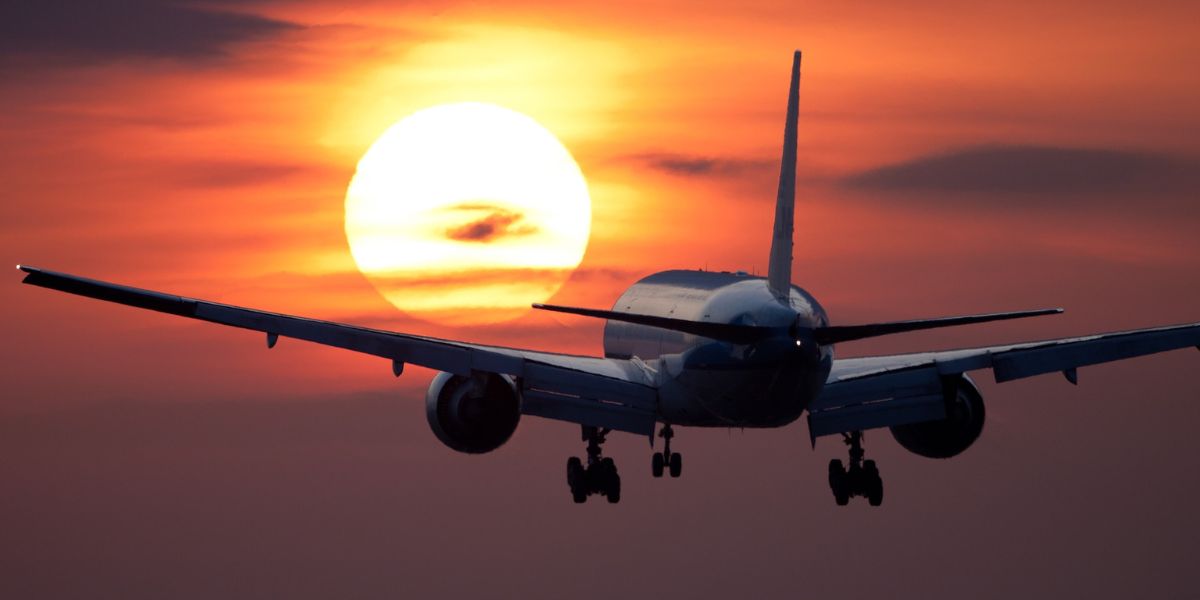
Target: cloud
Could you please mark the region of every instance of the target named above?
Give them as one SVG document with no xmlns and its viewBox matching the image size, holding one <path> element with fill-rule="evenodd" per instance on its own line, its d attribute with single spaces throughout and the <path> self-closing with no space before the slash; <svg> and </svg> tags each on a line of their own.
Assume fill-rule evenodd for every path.
<svg viewBox="0 0 1200 600">
<path fill-rule="evenodd" d="M 1030 145 L 983 145 L 915 158 L 901 163 L 873 168 L 847 177 L 842 182 L 846 187 L 891 192 L 944 192 L 1019 195 L 1110 195 L 1131 192 L 1168 193 L 1196 189 L 1198 181 L 1196 166 L 1183 159 L 1167 155 L 1136 151 Z"/>
<path fill-rule="evenodd" d="M 295 24 L 259 16 L 204 7 L 184 0 L 108 0 L 101 2 L 89 0 L 18 0 L 0 4 L 0 57 L 6 61 L 47 59 L 70 64 L 89 64 L 112 60 L 147 58 L 167 58 L 189 60 L 211 59 L 224 56 L 229 45 L 259 39 L 298 28 Z"/>
<path fill-rule="evenodd" d="M 199 161 L 187 163 L 169 165 L 164 168 L 177 183 L 190 188 L 213 188 L 234 187 L 274 182 L 304 171 L 302 165 L 264 162 L 212 161 Z"/>
<path fill-rule="evenodd" d="M 632 156 L 633 159 L 656 170 L 680 176 L 734 176 L 775 166 L 773 162 L 764 160 L 723 157 L 713 157 L 693 156 L 674 154 L 652 153 Z"/>
<path fill-rule="evenodd" d="M 523 222 L 524 216 L 520 213 L 486 205 L 471 204 L 453 207 L 449 210 L 472 211 L 491 211 L 487 215 L 462 225 L 453 227 L 446 230 L 447 238 L 458 241 L 473 242 L 491 242 L 503 237 L 511 237 L 527 235 L 536 231 L 537 227 Z"/>
<path fill-rule="evenodd" d="M 517 282 L 531 285 L 561 282 L 572 269 L 566 268 L 511 267 L 513 268 L 478 268 L 453 271 L 418 271 L 395 274 L 373 274 L 370 279 L 376 287 L 410 290 L 418 290 L 468 287 L 473 288 L 510 284 Z"/>
</svg>

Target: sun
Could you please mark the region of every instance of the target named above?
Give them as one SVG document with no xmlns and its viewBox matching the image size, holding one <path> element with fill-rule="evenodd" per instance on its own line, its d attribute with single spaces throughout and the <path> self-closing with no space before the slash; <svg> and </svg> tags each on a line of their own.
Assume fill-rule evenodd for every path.
<svg viewBox="0 0 1200 600">
<path fill-rule="evenodd" d="M 583 174 L 569 151 L 552 133 L 525 114 L 482 102 L 437 105 L 411 114 L 385 131 L 364 154 L 348 187 L 345 204 L 345 228 L 352 256 L 359 268 L 387 300 L 402 311 L 422 319 L 458 325 L 486 323 L 513 319 L 525 313 L 532 302 L 541 302 L 553 295 L 582 260 L 591 227 L 591 201 Z"/>
</svg>

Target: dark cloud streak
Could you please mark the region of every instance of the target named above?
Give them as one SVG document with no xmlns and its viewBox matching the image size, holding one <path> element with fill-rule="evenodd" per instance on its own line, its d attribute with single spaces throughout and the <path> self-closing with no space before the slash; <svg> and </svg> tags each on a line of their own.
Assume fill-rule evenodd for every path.
<svg viewBox="0 0 1200 600">
<path fill-rule="evenodd" d="M 873 168 L 847 177 L 842 182 L 845 187 L 888 192 L 920 192 L 1023 195 L 1109 195 L 1133 192 L 1169 193 L 1196 189 L 1198 181 L 1196 166 L 1183 159 L 1167 155 L 1136 151 L 1027 145 L 990 145 L 970 147 L 916 158 L 901 163 Z"/>
<path fill-rule="evenodd" d="M 246 160 L 242 161 L 228 160 L 211 160 L 174 163 L 168 163 L 160 168 L 167 178 L 177 184 L 190 188 L 224 188 L 272 184 L 303 174 L 334 175 L 330 169 L 316 165 L 295 163 Z"/>
<path fill-rule="evenodd" d="M 644 154 L 633 157 L 636 161 L 644 164 L 655 170 L 681 176 L 735 176 L 776 166 L 772 161 L 723 157 L 714 157 L 692 156 L 673 154 Z"/>
<path fill-rule="evenodd" d="M 458 241 L 471 242 L 490 242 L 503 237 L 513 237 L 527 235 L 536 231 L 536 227 L 526 223 L 520 222 L 525 218 L 522 214 L 501 209 L 492 208 L 490 214 L 460 226 L 452 227 L 446 231 L 447 238 Z M 469 205 L 467 210 L 482 210 L 488 207 L 481 208 L 475 205 Z"/>
<path fill-rule="evenodd" d="M 83 65 L 123 59 L 159 59 L 202 60 L 224 57 L 230 44 L 256 40 L 297 29 L 299 25 L 255 15 L 210 8 L 180 0 L 108 0 L 101 2 L 86 0 L 16 0 L 0 4 L 0 62 L 29 62 Z"/>
</svg>

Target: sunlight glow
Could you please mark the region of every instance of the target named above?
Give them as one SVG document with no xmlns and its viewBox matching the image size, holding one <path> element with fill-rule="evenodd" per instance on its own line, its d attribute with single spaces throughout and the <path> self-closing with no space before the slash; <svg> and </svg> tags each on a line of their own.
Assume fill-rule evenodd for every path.
<svg viewBox="0 0 1200 600">
<path fill-rule="evenodd" d="M 551 132 L 521 113 L 490 104 L 458 103 L 441 105 L 416 112 L 392 126 L 378 138 L 362 158 L 347 193 L 345 229 L 355 263 L 387 299 L 398 308 L 421 318 L 457 324 L 492 322 L 514 318 L 554 294 L 582 259 L 591 226 L 591 204 L 586 182 L 571 154 Z"/>
</svg>

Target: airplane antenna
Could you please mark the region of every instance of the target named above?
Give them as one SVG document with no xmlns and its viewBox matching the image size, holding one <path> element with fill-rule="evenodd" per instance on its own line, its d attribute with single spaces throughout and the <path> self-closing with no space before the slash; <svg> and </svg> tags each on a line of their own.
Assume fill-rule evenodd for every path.
<svg viewBox="0 0 1200 600">
<path fill-rule="evenodd" d="M 798 105 L 801 53 L 798 49 L 794 54 L 786 115 L 786 120 L 772 241 L 769 261 L 767 283 L 777 298 L 790 298 L 794 221 L 795 184 L 797 153 L 797 135 Z"/>
</svg>

